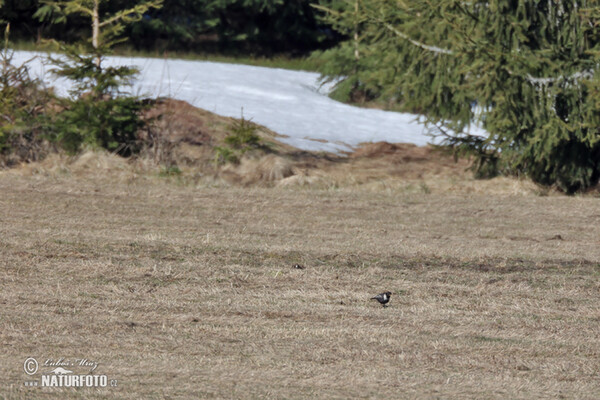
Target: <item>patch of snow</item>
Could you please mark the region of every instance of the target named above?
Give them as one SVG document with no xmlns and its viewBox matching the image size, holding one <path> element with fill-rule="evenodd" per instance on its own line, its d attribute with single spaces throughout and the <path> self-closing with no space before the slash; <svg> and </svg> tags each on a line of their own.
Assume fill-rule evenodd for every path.
<svg viewBox="0 0 600 400">
<path fill-rule="evenodd" d="M 106 61 L 107 65 L 115 66 L 120 65 L 136 66 L 141 72 L 133 88 L 134 93 L 147 97 L 167 96 L 186 101 L 193 105 L 224 116 L 239 118 L 243 113 L 244 117 L 285 136 L 281 141 L 304 150 L 337 152 L 350 150 L 359 143 L 385 141 L 392 143 L 412 143 L 423 146 L 432 140 L 426 135 L 428 131 L 419 115 L 360 108 L 337 102 L 326 96 L 332 84 L 320 86 L 318 73 L 212 62 L 121 57 L 109 57 Z M 55 87 L 59 95 L 68 95 L 69 83 L 63 79 L 57 80 L 48 71 L 53 68 L 44 64 L 45 53 L 15 52 L 13 62 L 16 66 L 38 55 L 29 65 L 33 74 L 43 79 L 47 84 Z M 475 127 L 474 131 L 485 132 Z"/>
</svg>

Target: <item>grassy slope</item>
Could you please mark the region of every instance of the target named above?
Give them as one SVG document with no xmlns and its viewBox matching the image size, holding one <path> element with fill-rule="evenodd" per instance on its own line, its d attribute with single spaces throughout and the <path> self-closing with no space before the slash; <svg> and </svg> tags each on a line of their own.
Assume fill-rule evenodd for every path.
<svg viewBox="0 0 600 400">
<path fill-rule="evenodd" d="M 121 184 L 109 178 L 22 177 L 5 173 L 0 176 L 0 305 L 0 344 L 0 398 L 33 399 L 59 393 L 62 398 L 287 398 L 560 398 L 596 398 L 600 397 L 598 320 L 600 305 L 600 204 L 593 198 L 456 196 L 334 190 L 250 189 L 194 187 L 136 179 Z M 85 390 L 25 389 L 22 363 L 26 357 L 84 357 L 101 362 L 97 372 L 120 379 L 118 389 Z M 385 289 L 395 292 L 390 307 L 385 310 L 367 299 Z M 290 268 L 296 261 L 306 265 L 305 271 Z"/>
</svg>

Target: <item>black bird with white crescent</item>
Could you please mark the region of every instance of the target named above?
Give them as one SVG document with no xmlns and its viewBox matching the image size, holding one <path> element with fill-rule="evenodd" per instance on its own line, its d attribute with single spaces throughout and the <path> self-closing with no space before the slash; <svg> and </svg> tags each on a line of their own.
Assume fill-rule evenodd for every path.
<svg viewBox="0 0 600 400">
<path fill-rule="evenodd" d="M 392 293 L 388 291 L 385 292 L 380 294 L 377 295 L 377 296 L 370 298 L 376 300 L 384 307 L 386 307 L 387 304 L 390 300 Z"/>
</svg>

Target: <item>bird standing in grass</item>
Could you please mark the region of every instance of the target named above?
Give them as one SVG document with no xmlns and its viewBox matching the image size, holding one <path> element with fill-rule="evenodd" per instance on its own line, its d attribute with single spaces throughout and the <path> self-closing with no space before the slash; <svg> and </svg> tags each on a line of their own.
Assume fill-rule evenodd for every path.
<svg viewBox="0 0 600 400">
<path fill-rule="evenodd" d="M 377 296 L 370 298 L 376 300 L 384 307 L 386 307 L 386 305 L 389 301 L 392 294 L 392 293 L 388 291 L 383 293 L 377 295 Z"/>
</svg>

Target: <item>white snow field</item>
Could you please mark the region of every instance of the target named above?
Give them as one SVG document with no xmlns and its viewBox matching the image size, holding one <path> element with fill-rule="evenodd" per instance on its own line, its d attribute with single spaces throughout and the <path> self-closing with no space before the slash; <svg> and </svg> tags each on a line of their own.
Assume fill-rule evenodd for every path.
<svg viewBox="0 0 600 400">
<path fill-rule="evenodd" d="M 360 108 L 337 102 L 327 97 L 327 93 L 331 86 L 320 87 L 318 73 L 202 61 L 170 60 L 147 58 L 110 57 L 106 61 L 108 65 L 125 65 L 138 67 L 141 72 L 133 88 L 134 93 L 148 97 L 167 96 L 186 101 L 193 105 L 213 112 L 220 115 L 239 118 L 243 113 L 244 117 L 286 136 L 281 141 L 304 150 L 337 152 L 350 150 L 359 143 L 383 141 L 394 143 L 412 143 L 423 146 L 432 139 L 426 135 L 427 130 L 417 115 Z M 54 79 L 49 72 L 51 67 L 43 64 L 46 54 L 19 51 L 14 53 L 13 64 L 18 65 L 33 58 L 29 65 L 32 74 L 44 79 L 47 84 L 55 87 L 58 94 L 67 96 L 69 85 L 66 81 Z"/>
</svg>

